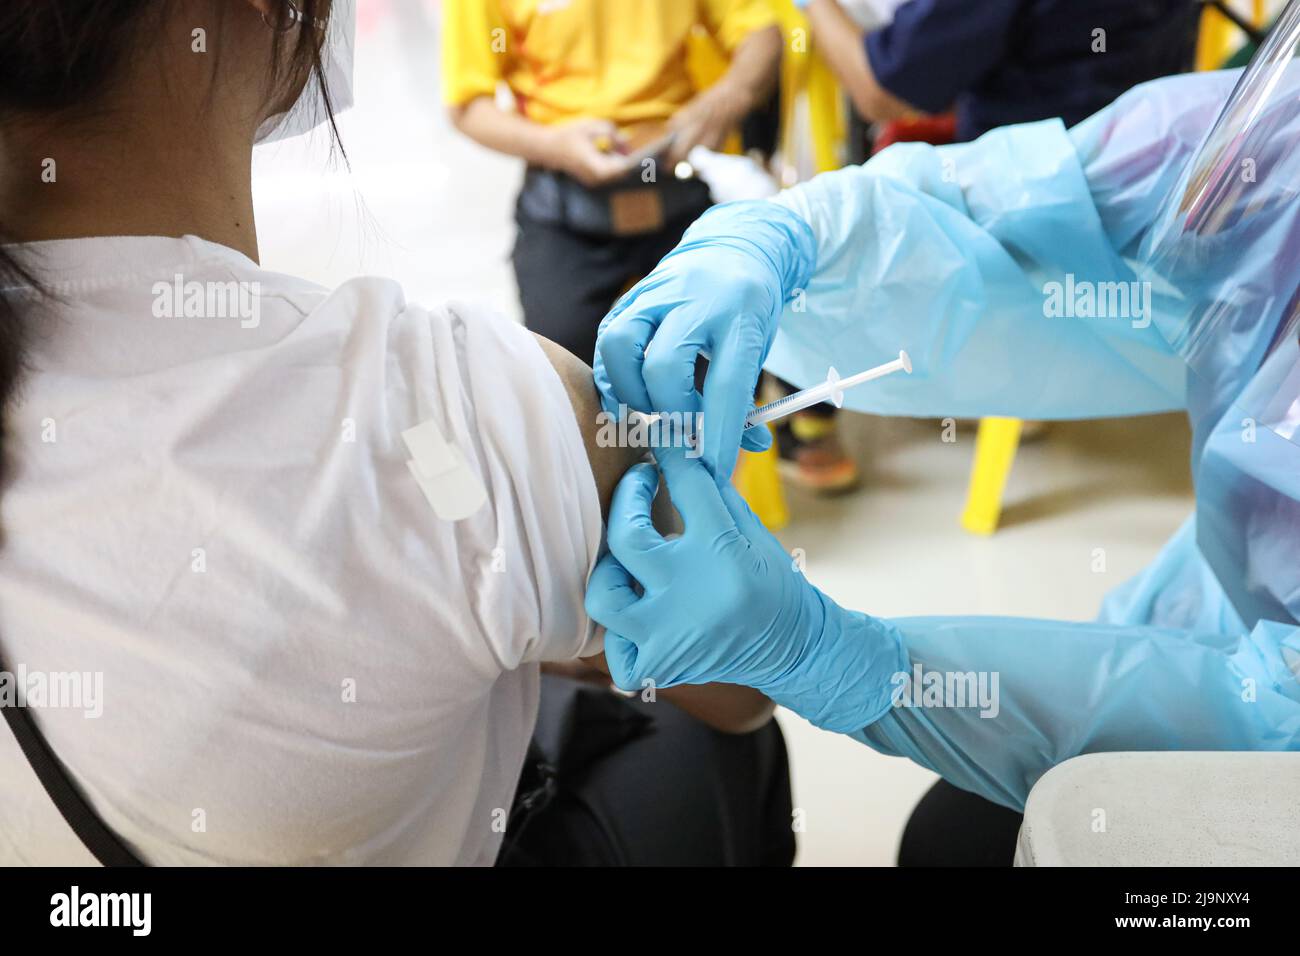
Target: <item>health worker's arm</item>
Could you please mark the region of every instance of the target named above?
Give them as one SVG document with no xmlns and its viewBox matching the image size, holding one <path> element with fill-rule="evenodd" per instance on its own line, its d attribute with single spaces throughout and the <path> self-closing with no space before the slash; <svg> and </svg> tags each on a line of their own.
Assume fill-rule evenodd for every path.
<svg viewBox="0 0 1300 956">
<path fill-rule="evenodd" d="M 1162 333 L 1159 297 L 1132 267 L 1144 232 L 1231 88 L 1232 73 L 1170 78 L 1141 86 L 1069 132 L 1057 120 L 1002 128 L 973 143 L 944 147 L 899 143 L 862 166 L 822 175 L 771 200 L 813 228 L 816 268 L 805 289 L 791 294 L 766 368 L 802 386 L 821 381 L 832 363 L 842 374 L 874 366 L 907 348 L 916 374 L 892 377 L 846 395 L 850 408 L 883 414 L 976 417 L 994 415 L 1047 419 L 1116 416 L 1178 409 L 1184 404 L 1184 366 Z"/>
<path fill-rule="evenodd" d="M 1043 773 L 1071 757 L 1091 752 L 1165 750 L 1300 750 L 1300 688 L 1294 668 L 1300 667 L 1300 628 L 1262 621 L 1252 631 L 1228 634 L 1106 624 L 975 617 L 894 619 L 889 622 L 901 634 L 910 662 L 910 685 L 897 684 L 899 706 L 852 736 L 882 753 L 904 756 L 936 772 L 955 785 L 1012 808 L 1022 809 L 1030 789 Z"/>
</svg>

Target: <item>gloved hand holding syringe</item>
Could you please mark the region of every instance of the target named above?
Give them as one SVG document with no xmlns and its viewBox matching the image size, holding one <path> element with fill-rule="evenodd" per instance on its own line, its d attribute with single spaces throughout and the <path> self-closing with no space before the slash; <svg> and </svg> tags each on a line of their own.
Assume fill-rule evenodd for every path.
<svg viewBox="0 0 1300 956">
<path fill-rule="evenodd" d="M 900 351 L 896 359 L 842 379 L 834 367 L 830 368 L 825 382 L 804 389 L 754 409 L 745 418 L 745 430 L 770 423 L 822 402 L 830 402 L 837 408 L 842 407 L 844 392 L 870 381 L 901 371 L 912 374 L 912 366 L 907 351 Z M 640 416 L 647 422 L 656 422 L 662 417 L 658 414 Z M 708 353 L 701 353 L 705 359 L 709 358 Z"/>
</svg>

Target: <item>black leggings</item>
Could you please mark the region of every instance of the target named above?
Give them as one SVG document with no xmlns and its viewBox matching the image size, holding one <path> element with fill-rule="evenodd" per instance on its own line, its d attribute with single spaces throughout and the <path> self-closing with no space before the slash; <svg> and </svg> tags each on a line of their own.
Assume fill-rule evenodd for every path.
<svg viewBox="0 0 1300 956">
<path fill-rule="evenodd" d="M 795 853 L 789 773 L 784 739 L 775 719 L 753 734 L 734 735 L 717 732 L 669 703 L 613 698 L 609 691 L 578 686 L 567 678 L 543 676 L 541 713 L 534 737 L 534 758 L 540 741 L 554 781 L 541 809 L 509 829 L 497 866 L 557 866 L 655 865 L 662 866 L 790 866 Z M 535 773 L 526 765 L 519 792 L 538 792 Z"/>
<path fill-rule="evenodd" d="M 1019 831 L 1023 818 L 1021 814 L 940 780 L 919 801 L 906 826 L 898 854 L 898 865 L 905 867 L 970 867 L 989 866 L 1004 867 L 1012 864 Z"/>
</svg>

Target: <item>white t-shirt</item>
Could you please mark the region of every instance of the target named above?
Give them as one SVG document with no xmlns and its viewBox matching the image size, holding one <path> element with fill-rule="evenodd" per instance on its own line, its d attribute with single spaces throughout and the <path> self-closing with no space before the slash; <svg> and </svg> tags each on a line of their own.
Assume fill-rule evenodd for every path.
<svg viewBox="0 0 1300 956">
<path fill-rule="evenodd" d="M 600 543 L 601 521 L 594 480 L 564 387 L 533 338 L 516 324 L 458 306 L 426 311 L 406 303 L 400 285 L 381 279 L 354 279 L 333 292 L 264 270 L 234 250 L 190 237 L 73 240 L 27 245 L 58 298 L 29 312 L 38 331 L 19 403 L 8 417 L 13 480 L 0 496 L 0 651 L 15 678 L 25 669 L 25 687 L 87 673 L 81 695 L 33 711 L 48 740 L 107 824 L 151 864 L 491 864 L 536 716 L 539 660 L 570 659 L 599 649 L 582 607 L 583 588 Z M 6 727 L 0 729 L 0 863 L 77 864 L 92 861 L 41 789 Z M 457 523 L 439 520 L 409 471 L 401 432 L 432 418 L 486 487 L 487 504 Z M 185 318 L 177 277 L 218 293 L 236 281 L 246 298 L 227 318 Z M 102 674 L 102 701 L 88 693 Z"/>
</svg>

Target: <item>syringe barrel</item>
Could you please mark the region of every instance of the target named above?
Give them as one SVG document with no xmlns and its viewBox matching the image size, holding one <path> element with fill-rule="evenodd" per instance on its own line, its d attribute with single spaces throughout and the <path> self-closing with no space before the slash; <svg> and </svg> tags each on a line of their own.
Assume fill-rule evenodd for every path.
<svg viewBox="0 0 1300 956">
<path fill-rule="evenodd" d="M 756 409 L 746 417 L 746 427 L 753 427 L 794 413 L 824 401 L 830 397 L 833 387 L 829 382 L 799 392 Z"/>
</svg>

